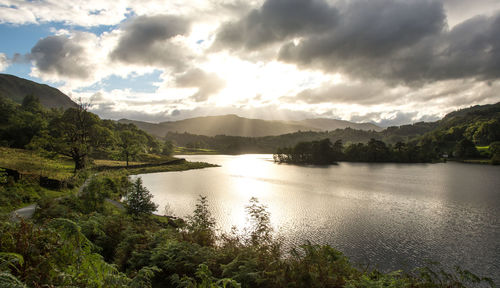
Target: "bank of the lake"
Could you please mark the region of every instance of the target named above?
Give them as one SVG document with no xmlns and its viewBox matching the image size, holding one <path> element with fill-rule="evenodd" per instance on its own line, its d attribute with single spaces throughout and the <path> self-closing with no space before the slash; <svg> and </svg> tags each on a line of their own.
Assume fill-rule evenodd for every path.
<svg viewBox="0 0 500 288">
<path fill-rule="evenodd" d="M 212 155 L 192 155 L 183 157 L 190 161 L 199 161 L 217 164 L 222 167 L 178 173 L 161 173 L 141 175 L 145 184 L 155 196 L 154 200 L 160 205 L 159 213 L 163 213 L 166 203 L 177 216 L 183 217 L 191 213 L 199 194 L 207 196 L 213 213 L 221 229 L 227 231 L 234 225 L 240 228 L 246 225 L 244 209 L 251 197 L 256 197 L 270 209 L 272 224 L 289 245 L 296 245 L 308 240 L 318 243 L 329 244 L 344 252 L 355 262 L 384 270 L 405 269 L 426 265 L 426 260 L 439 261 L 447 267 L 458 265 L 473 271 L 482 271 L 499 281 L 500 261 L 500 190 L 500 166 L 470 165 L 455 162 L 431 164 L 382 164 L 342 163 L 332 166 L 307 166 L 281 165 L 273 163 L 271 155 L 244 155 L 234 156 Z"/>
</svg>

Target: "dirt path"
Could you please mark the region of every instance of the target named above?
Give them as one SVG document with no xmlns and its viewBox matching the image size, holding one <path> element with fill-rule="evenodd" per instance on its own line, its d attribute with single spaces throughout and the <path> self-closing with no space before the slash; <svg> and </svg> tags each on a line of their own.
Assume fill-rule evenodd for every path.
<svg viewBox="0 0 500 288">
<path fill-rule="evenodd" d="M 31 219 L 34 214 L 37 207 L 37 205 L 36 204 L 32 204 L 25 207 L 16 210 L 11 213 L 10 219 L 13 221 L 19 221 L 22 219 Z M 120 210 L 124 211 L 126 209 L 125 208 L 122 203 L 118 201 L 107 198 L 106 197 L 105 201 L 111 204 Z M 83 190 L 90 182 L 93 177 L 97 175 L 96 173 L 85 180 L 83 184 L 79 187 L 77 195 L 80 196 L 83 191 Z"/>
</svg>

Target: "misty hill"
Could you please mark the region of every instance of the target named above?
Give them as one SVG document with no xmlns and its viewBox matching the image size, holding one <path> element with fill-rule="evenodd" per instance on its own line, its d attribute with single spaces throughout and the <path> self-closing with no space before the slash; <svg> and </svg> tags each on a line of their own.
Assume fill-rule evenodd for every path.
<svg viewBox="0 0 500 288">
<path fill-rule="evenodd" d="M 398 142 L 417 144 L 423 142 L 433 143 L 439 150 L 452 151 L 458 142 L 465 138 L 481 145 L 487 145 L 495 141 L 500 141 L 500 103 L 489 105 L 475 106 L 449 113 L 441 120 L 434 122 L 421 122 L 405 125 L 389 127 L 381 131 L 352 129 L 348 128 L 324 131 L 311 131 L 303 130 L 277 136 L 255 137 L 219 136 L 213 137 L 183 133 L 168 132 L 166 139 L 172 141 L 177 145 L 192 148 L 207 148 L 216 150 L 222 153 L 234 154 L 245 153 L 274 153 L 278 147 L 292 147 L 301 142 L 318 141 L 327 138 L 333 143 L 339 139 L 344 143 L 366 143 L 372 139 L 380 140 L 392 146 Z"/>
<path fill-rule="evenodd" d="M 383 130 L 379 127 L 369 123 L 354 123 L 346 121 L 330 119 L 310 119 L 299 121 L 272 121 L 246 118 L 235 115 L 226 115 L 222 116 L 215 116 L 199 117 L 176 121 L 163 122 L 157 124 L 139 121 L 124 119 L 118 121 L 122 123 L 132 123 L 149 133 L 159 137 L 163 137 L 170 132 L 187 133 L 192 134 L 210 136 L 221 135 L 225 135 L 245 137 L 253 137 L 274 136 L 291 133 L 299 131 L 324 131 L 342 129 L 349 127 L 361 130 L 373 130 L 378 131 Z"/>
<path fill-rule="evenodd" d="M 32 94 L 38 97 L 42 105 L 47 108 L 60 108 L 58 107 L 66 108 L 75 107 L 78 105 L 74 102 L 66 95 L 59 90 L 50 86 L 44 84 L 40 84 L 32 81 L 7 74 L 0 74 L 0 97 L 5 97 L 10 99 L 17 103 L 22 103 L 23 98 L 27 95 Z"/>
<path fill-rule="evenodd" d="M 314 119 L 307 119 L 300 121 L 295 122 L 301 125 L 314 128 L 321 131 L 330 131 L 338 129 L 344 129 L 348 127 L 354 129 L 368 131 L 372 130 L 378 132 L 384 130 L 384 129 L 374 124 L 370 123 L 355 123 L 343 120 L 332 119 L 324 118 L 316 118 Z"/>
</svg>

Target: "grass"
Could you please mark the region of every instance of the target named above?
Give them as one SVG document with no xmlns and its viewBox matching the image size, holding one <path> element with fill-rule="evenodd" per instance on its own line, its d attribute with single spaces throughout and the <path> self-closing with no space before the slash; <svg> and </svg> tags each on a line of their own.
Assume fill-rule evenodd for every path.
<svg viewBox="0 0 500 288">
<path fill-rule="evenodd" d="M 16 170 L 23 174 L 27 174 L 40 175 L 54 179 L 62 180 L 67 179 L 73 176 L 74 164 L 69 158 L 61 156 L 57 156 L 52 159 L 45 158 L 33 151 L 28 150 L 0 147 L 0 167 L 12 169 Z"/>
<path fill-rule="evenodd" d="M 126 166 L 126 161 L 113 160 L 97 159 L 98 160 L 93 160 L 95 166 Z M 129 165 L 135 165 L 144 164 L 147 162 L 135 162 L 129 161 Z"/>
<path fill-rule="evenodd" d="M 219 152 L 215 150 L 210 149 L 196 148 L 179 147 L 175 147 L 174 150 L 174 154 L 180 155 L 178 154 L 187 155 L 207 154 L 209 155 L 218 154 Z"/>
<path fill-rule="evenodd" d="M 484 152 L 482 151 L 487 152 L 489 151 L 489 146 L 476 146 L 476 149 L 480 152 Z"/>
<path fill-rule="evenodd" d="M 211 167 L 219 167 L 218 165 L 202 162 L 188 162 L 186 161 L 183 163 L 171 165 L 162 165 L 151 167 L 147 167 L 131 169 L 127 169 L 127 175 L 131 175 L 162 172 L 166 172 L 183 171 L 195 169 L 199 169 Z"/>
<path fill-rule="evenodd" d="M 45 158 L 35 152 L 27 150 L 0 147 L 0 167 L 17 170 L 24 175 L 19 183 L 14 183 L 10 186 L 0 187 L 0 214 L 4 212 L 8 212 L 35 202 L 42 198 L 56 198 L 65 196 L 74 193 L 79 188 L 56 190 L 51 190 L 40 187 L 38 183 L 38 176 L 40 175 L 54 179 L 63 180 L 73 178 L 72 181 L 77 186 L 81 185 L 86 177 L 96 171 L 88 170 L 83 170 L 75 176 L 73 173 L 74 168 L 74 164 L 68 157 L 58 156 L 51 158 Z M 159 164 L 155 166 L 129 169 L 104 170 L 99 173 L 114 176 L 120 175 L 125 176 L 130 175 L 161 172 L 181 171 L 211 167 L 218 167 L 216 165 L 200 162 L 193 162 L 183 161 L 177 164 L 163 165 L 160 164 L 178 158 L 162 155 L 147 154 L 139 156 L 137 162 L 129 162 L 129 165 L 142 164 Z M 94 160 L 94 166 L 126 166 L 126 161 L 106 160 Z"/>
<path fill-rule="evenodd" d="M 462 161 L 463 163 L 478 164 L 491 164 L 491 160 L 489 159 L 467 159 Z"/>
</svg>

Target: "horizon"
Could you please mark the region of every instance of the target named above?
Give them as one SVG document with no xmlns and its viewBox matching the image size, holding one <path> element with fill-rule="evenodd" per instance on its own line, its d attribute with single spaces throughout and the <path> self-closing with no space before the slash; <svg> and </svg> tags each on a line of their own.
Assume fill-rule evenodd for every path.
<svg viewBox="0 0 500 288">
<path fill-rule="evenodd" d="M 492 0 L 471 1 L 459 0 L 373 0 L 306 0 L 209 1 L 201 3 L 194 1 L 165 3 L 153 0 L 146 3 L 92 3 L 74 7 L 71 1 L 45 2 L 8 2 L 0 7 L 0 33 L 6 41 L 0 46 L 0 72 L 56 87 L 73 99 L 92 103 L 90 110 L 103 118 L 117 120 L 121 118 L 155 123 L 200 117 L 234 114 L 245 118 L 284 121 L 324 118 L 360 123 L 370 123 L 384 128 L 422 122 L 436 122 L 449 112 L 473 106 L 500 102 L 500 59 L 499 48 L 500 3 Z"/>
</svg>

